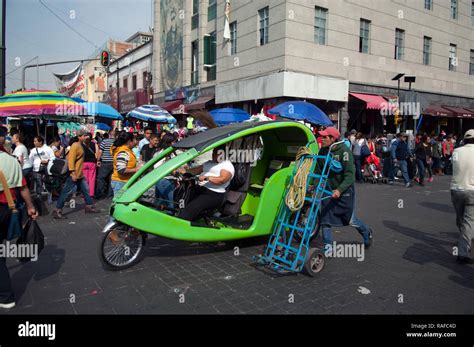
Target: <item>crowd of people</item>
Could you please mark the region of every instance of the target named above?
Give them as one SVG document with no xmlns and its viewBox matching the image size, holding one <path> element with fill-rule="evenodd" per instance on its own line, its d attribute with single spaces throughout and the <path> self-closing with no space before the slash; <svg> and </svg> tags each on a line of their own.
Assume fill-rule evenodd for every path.
<svg viewBox="0 0 474 347">
<path fill-rule="evenodd" d="M 400 175 L 408 189 L 415 182 L 422 186 L 427 182 L 431 183 L 436 175 L 452 174 L 452 158 L 454 150 L 462 145 L 462 141 L 460 137 L 442 132 L 438 135 L 425 133 L 414 136 L 402 132 L 395 135 L 385 133 L 374 136 L 365 135 L 355 130 L 345 133 L 345 141 L 352 151 L 356 168 L 356 182 L 363 183 L 368 178 L 378 180 L 385 179 L 389 184 L 393 184 Z"/>
</svg>

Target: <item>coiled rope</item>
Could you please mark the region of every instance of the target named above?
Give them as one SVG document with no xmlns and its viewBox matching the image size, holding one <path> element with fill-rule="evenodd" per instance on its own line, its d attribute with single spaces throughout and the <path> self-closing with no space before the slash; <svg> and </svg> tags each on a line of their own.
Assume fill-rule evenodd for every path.
<svg viewBox="0 0 474 347">
<path fill-rule="evenodd" d="M 293 182 L 288 191 L 288 193 L 285 199 L 286 206 L 291 210 L 289 211 L 295 212 L 299 210 L 303 207 L 306 195 L 306 186 L 309 174 L 313 164 L 313 158 L 309 157 L 304 159 L 302 163 L 298 168 L 293 180 Z M 308 147 L 302 147 L 298 150 L 296 158 L 297 162 L 305 155 L 312 154 Z"/>
</svg>

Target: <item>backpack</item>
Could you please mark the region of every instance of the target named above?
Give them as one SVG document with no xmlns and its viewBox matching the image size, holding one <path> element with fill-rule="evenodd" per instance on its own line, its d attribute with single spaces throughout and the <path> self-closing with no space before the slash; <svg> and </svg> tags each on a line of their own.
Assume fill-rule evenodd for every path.
<svg viewBox="0 0 474 347">
<path fill-rule="evenodd" d="M 238 191 L 246 184 L 249 179 L 250 173 L 250 164 L 248 163 L 235 163 L 234 166 L 235 171 L 234 176 L 230 184 L 230 190 L 234 191 Z"/>
<path fill-rule="evenodd" d="M 55 158 L 57 159 L 54 159 L 50 168 L 50 174 L 53 176 L 63 176 L 67 175 L 69 171 L 68 167 L 68 163 L 67 160 L 63 159 Z"/>
</svg>

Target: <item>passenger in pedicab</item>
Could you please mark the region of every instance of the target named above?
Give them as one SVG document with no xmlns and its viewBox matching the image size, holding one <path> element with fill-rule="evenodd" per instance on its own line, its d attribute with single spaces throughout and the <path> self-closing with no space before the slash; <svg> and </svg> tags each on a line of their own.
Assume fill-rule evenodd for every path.
<svg viewBox="0 0 474 347">
<path fill-rule="evenodd" d="M 334 146 L 331 150 L 334 159 L 341 164 L 342 170 L 338 172 L 331 170 L 328 179 L 328 183 L 333 193 L 331 199 L 325 199 L 321 201 L 320 224 L 322 229 L 324 246 L 326 254 L 331 253 L 333 241 L 332 234 L 332 227 L 351 226 L 357 229 L 363 240 L 365 247 L 368 248 L 372 243 L 372 230 L 355 216 L 355 190 L 354 186 L 355 178 L 355 167 L 353 155 L 351 151 L 343 142 Z M 340 137 L 340 133 L 336 128 L 330 127 L 325 130 L 318 133 L 322 138 L 322 147 L 319 152 L 319 155 L 323 156 L 328 154 L 331 145 L 337 142 Z"/>
<path fill-rule="evenodd" d="M 212 153 L 212 160 L 205 162 L 204 164 L 188 170 L 189 174 L 198 175 L 198 185 L 194 193 L 194 198 L 190 200 L 183 210 L 179 213 L 179 218 L 189 221 L 193 221 L 202 216 L 203 212 L 214 210 L 222 206 L 225 200 L 226 190 L 235 174 L 235 169 L 231 161 L 225 158 L 225 146 L 221 146 L 214 149 Z"/>
</svg>

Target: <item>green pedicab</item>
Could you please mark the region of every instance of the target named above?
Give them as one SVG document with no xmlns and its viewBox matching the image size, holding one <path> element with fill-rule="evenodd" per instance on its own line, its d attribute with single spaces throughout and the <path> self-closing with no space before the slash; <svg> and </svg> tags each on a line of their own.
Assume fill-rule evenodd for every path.
<svg viewBox="0 0 474 347">
<path fill-rule="evenodd" d="M 137 264 L 144 256 L 147 236 L 151 234 L 164 238 L 192 242 L 217 242 L 271 235 L 281 205 L 284 201 L 284 194 L 294 167 L 296 154 L 299 148 L 309 144 L 310 151 L 315 154 L 319 151 L 313 133 L 305 125 L 292 121 L 274 121 L 255 123 L 240 123 L 209 130 L 182 140 L 166 150 L 149 162 L 136 173 L 114 199 L 110 210 L 111 220 L 102 231 L 99 246 L 99 257 L 105 268 L 112 270 L 121 270 Z M 161 180 L 170 176 L 175 170 L 222 145 L 230 146 L 238 140 L 259 137 L 261 152 L 258 160 L 249 166 L 248 181 L 239 192 L 243 198 L 237 212 L 232 215 L 222 215 L 219 210 L 213 211 L 193 223 L 177 217 L 184 197 L 188 196 L 186 192 L 174 201 L 176 209 L 162 209 L 143 197 Z M 153 170 L 154 164 L 173 153 L 178 154 Z M 178 186 L 182 187 L 186 178 L 180 177 Z M 226 203 L 234 203 L 227 199 Z"/>
</svg>

